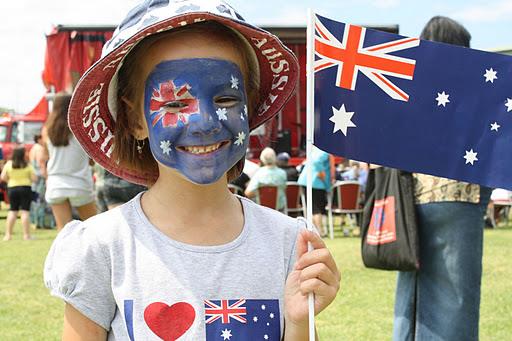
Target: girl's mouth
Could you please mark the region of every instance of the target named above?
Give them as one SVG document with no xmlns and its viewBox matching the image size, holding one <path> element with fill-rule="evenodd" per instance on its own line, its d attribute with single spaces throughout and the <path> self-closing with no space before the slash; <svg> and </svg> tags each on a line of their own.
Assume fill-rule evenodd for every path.
<svg viewBox="0 0 512 341">
<path fill-rule="evenodd" d="M 177 149 L 184 152 L 196 155 L 203 155 L 212 153 L 229 144 L 231 142 L 227 140 L 221 142 L 209 145 L 191 146 L 178 146 Z"/>
</svg>

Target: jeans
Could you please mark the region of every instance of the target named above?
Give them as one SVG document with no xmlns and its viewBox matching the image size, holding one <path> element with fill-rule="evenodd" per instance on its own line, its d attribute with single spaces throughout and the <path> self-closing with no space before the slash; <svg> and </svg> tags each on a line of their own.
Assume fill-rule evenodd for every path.
<svg viewBox="0 0 512 341">
<path fill-rule="evenodd" d="M 481 187 L 479 204 L 459 202 L 440 202 L 416 205 L 420 245 L 420 270 L 416 272 L 398 272 L 394 318 L 393 341 L 412 340 L 478 340 L 478 334 L 483 242 L 484 216 L 490 195 L 491 189 Z"/>
</svg>

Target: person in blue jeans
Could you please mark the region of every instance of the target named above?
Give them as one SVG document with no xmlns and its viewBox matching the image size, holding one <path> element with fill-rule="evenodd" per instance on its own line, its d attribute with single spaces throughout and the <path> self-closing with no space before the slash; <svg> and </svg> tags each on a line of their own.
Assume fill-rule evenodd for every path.
<svg viewBox="0 0 512 341">
<path fill-rule="evenodd" d="M 393 340 L 462 340 L 467 341 L 478 340 L 479 312 L 482 269 L 482 260 L 484 217 L 491 189 L 471 184 L 415 173 L 415 187 L 416 209 L 419 233 L 420 269 L 415 272 L 398 272 L 394 318 Z M 469 47 L 470 35 L 467 30 L 455 21 L 445 17 L 434 17 L 427 24 L 419 38 Z"/>
</svg>

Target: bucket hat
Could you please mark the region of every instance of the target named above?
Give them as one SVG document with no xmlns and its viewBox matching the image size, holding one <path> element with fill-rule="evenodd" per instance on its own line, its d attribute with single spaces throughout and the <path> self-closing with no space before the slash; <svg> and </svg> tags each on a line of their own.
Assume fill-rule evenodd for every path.
<svg viewBox="0 0 512 341">
<path fill-rule="evenodd" d="M 294 92 L 297 82 L 299 66 L 296 57 L 276 36 L 264 30 L 249 24 L 229 5 L 223 1 L 213 0 L 146 0 L 133 8 L 115 31 L 112 38 L 104 45 L 101 57 L 82 77 L 75 88 L 69 108 L 68 119 L 70 128 L 88 155 L 110 172 L 129 181 L 144 184 L 155 181 L 158 175 L 150 172 L 142 172 L 129 169 L 121 169 L 112 156 L 114 137 L 116 130 L 117 100 L 117 76 L 124 59 L 139 42 L 150 35 L 205 21 L 215 21 L 230 28 L 246 39 L 254 52 L 259 66 L 260 87 L 259 91 L 260 99 L 249 119 L 249 128 L 253 130 L 276 115 Z"/>
</svg>

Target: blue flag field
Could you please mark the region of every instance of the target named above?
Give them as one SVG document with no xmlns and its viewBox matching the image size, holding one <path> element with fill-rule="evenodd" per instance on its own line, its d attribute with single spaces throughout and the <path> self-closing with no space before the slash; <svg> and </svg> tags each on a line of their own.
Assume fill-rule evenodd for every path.
<svg viewBox="0 0 512 341">
<path fill-rule="evenodd" d="M 495 187 L 512 189 L 512 57 L 440 43 L 410 38 L 337 22 L 317 15 L 315 27 L 315 78 L 314 99 L 315 105 L 314 144 L 325 151 L 348 158 L 415 172 L 428 174 Z"/>
</svg>

